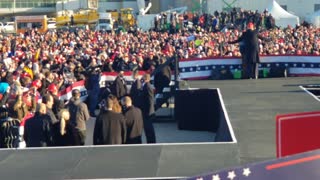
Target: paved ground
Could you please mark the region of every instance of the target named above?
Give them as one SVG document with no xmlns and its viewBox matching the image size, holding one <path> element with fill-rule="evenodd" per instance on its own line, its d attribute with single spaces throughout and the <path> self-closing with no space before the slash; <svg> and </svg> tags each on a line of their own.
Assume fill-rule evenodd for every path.
<svg viewBox="0 0 320 180">
<path fill-rule="evenodd" d="M 234 129 L 236 137 L 238 141 L 238 146 L 240 163 L 245 163 L 264 160 L 266 159 L 275 158 L 276 153 L 275 140 L 275 116 L 278 114 L 282 114 L 296 112 L 314 111 L 319 110 L 320 106 L 319 102 L 299 88 L 299 85 L 314 84 L 320 84 L 319 78 L 315 77 L 309 78 L 280 78 L 252 80 L 237 80 L 215 81 L 193 81 L 188 83 L 192 86 L 190 87 L 209 88 L 220 88 L 230 119 L 232 125 Z"/>
<path fill-rule="evenodd" d="M 173 121 L 168 121 L 167 119 L 163 119 L 163 123 L 161 119 L 154 123 L 154 126 L 156 134 L 157 143 L 180 143 L 201 142 L 212 142 L 214 141 L 215 133 L 210 132 L 194 131 L 178 130 L 177 123 Z M 93 132 L 95 120 L 95 118 L 91 118 L 87 123 L 87 128 L 88 130 L 87 134 L 86 145 L 92 145 L 93 143 Z M 162 116 L 166 115 L 170 116 L 171 110 L 167 109 L 162 109 L 160 113 L 158 114 L 164 115 Z M 143 140 L 144 144 L 146 142 L 144 134 L 143 135 Z"/>
</svg>

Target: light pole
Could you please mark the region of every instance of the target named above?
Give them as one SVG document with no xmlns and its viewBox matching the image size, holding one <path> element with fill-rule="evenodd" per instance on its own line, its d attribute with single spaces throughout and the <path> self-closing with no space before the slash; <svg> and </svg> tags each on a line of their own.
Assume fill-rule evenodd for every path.
<svg viewBox="0 0 320 180">
<path fill-rule="evenodd" d="M 16 1 L 17 0 L 14 0 L 13 3 L 13 16 L 15 13 Z"/>
</svg>

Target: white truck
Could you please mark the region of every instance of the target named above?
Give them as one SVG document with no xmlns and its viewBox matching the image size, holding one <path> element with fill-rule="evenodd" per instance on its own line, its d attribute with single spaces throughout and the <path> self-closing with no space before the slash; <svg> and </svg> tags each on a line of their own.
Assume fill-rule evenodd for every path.
<svg viewBox="0 0 320 180">
<path fill-rule="evenodd" d="M 109 31 L 109 32 L 113 30 L 113 24 L 114 20 L 112 18 L 111 13 L 107 13 L 101 12 L 100 14 L 99 12 L 99 17 L 96 27 L 95 31 L 96 30 L 97 31 L 106 30 L 104 31 Z"/>
</svg>

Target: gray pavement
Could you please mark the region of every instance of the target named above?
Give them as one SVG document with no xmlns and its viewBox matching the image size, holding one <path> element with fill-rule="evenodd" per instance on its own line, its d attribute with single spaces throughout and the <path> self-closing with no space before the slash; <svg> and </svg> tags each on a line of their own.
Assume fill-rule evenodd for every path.
<svg viewBox="0 0 320 180">
<path fill-rule="evenodd" d="M 170 122 L 166 121 L 162 122 L 159 121 L 154 123 L 154 125 L 156 136 L 157 143 L 184 143 L 205 142 L 214 142 L 215 133 L 211 132 L 196 131 L 178 130 L 177 123 L 175 122 Z M 92 145 L 93 143 L 93 132 L 95 120 L 95 118 L 91 118 L 87 123 L 87 132 L 86 145 Z M 143 134 L 142 139 L 144 144 L 146 141 L 144 133 Z"/>
</svg>

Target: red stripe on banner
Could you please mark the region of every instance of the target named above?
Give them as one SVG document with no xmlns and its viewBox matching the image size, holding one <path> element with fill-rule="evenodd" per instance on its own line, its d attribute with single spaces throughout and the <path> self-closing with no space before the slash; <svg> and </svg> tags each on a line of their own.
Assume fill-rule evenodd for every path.
<svg viewBox="0 0 320 180">
<path fill-rule="evenodd" d="M 82 81 L 78 81 L 74 83 L 68 87 L 60 91 L 58 94 L 59 97 L 66 94 L 71 91 L 72 91 L 72 90 L 74 87 L 83 86 L 85 85 L 85 80 L 80 80 Z"/>
<path fill-rule="evenodd" d="M 102 76 L 116 76 L 120 73 L 116 72 L 104 72 L 103 71 Z M 124 71 L 124 76 L 131 76 L 132 75 L 132 71 Z M 143 75 L 147 72 L 145 71 L 138 71 L 139 76 L 140 75 Z"/>
<path fill-rule="evenodd" d="M 299 159 L 283 162 L 275 164 L 269 165 L 265 167 L 267 171 L 268 170 L 271 170 L 280 168 L 294 165 L 308 162 L 320 159 L 320 155 L 314 155 L 316 156 L 312 156 Z"/>
</svg>

